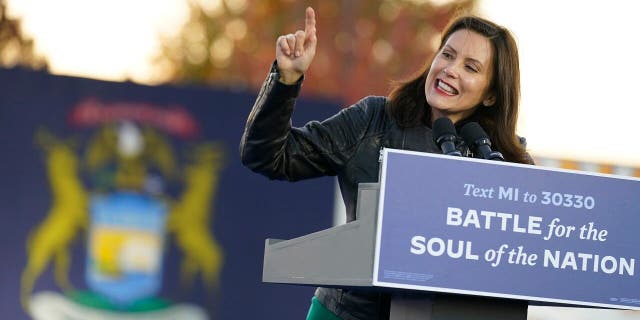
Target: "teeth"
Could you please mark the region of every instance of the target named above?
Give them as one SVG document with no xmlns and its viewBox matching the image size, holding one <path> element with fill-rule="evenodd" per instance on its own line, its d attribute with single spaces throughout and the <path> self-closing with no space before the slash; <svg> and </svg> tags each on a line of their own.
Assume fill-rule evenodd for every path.
<svg viewBox="0 0 640 320">
<path fill-rule="evenodd" d="M 457 94 L 457 90 L 454 88 L 448 85 L 442 81 L 438 80 L 437 84 L 438 88 L 439 88 L 448 93 L 455 94 Z"/>
</svg>

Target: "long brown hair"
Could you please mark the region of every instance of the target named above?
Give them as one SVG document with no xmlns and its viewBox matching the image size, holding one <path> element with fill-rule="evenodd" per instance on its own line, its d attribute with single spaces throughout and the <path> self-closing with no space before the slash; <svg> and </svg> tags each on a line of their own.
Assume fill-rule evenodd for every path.
<svg viewBox="0 0 640 320">
<path fill-rule="evenodd" d="M 507 29 L 485 19 L 474 16 L 462 16 L 451 21 L 442 34 L 439 52 L 450 36 L 455 32 L 462 29 L 470 30 L 478 33 L 489 39 L 494 49 L 493 62 L 493 75 L 489 90 L 495 93 L 495 103 L 490 107 L 479 106 L 469 118 L 479 123 L 489 135 L 495 149 L 501 152 L 507 161 L 523 163 L 530 163 L 531 161 L 515 132 L 518 117 L 520 90 L 520 80 L 518 50 L 514 38 Z M 431 60 L 421 70 L 408 80 L 396 82 L 389 95 L 387 109 L 398 125 L 405 128 L 431 124 L 431 109 L 427 104 L 424 88 L 427 75 L 430 70 Z"/>
</svg>

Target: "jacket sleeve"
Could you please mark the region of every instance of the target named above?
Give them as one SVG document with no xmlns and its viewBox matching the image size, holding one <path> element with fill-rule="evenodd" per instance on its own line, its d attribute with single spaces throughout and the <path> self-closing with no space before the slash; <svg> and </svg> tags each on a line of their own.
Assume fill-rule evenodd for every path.
<svg viewBox="0 0 640 320">
<path fill-rule="evenodd" d="M 366 132 L 370 118 L 365 111 L 366 102 L 362 100 L 356 104 L 321 122 L 312 121 L 299 128 L 292 127 L 291 118 L 298 93 L 302 84 L 302 79 L 294 85 L 286 85 L 278 81 L 279 76 L 275 63 L 262 87 L 247 121 L 240 145 L 241 162 L 247 167 L 272 179 L 276 179 L 293 181 L 321 176 L 338 174 L 349 161 Z"/>
</svg>

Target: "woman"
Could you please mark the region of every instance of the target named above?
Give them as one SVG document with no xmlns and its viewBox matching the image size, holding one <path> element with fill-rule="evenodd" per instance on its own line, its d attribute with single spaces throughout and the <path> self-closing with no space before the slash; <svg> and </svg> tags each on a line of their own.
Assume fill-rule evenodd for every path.
<svg viewBox="0 0 640 320">
<path fill-rule="evenodd" d="M 337 175 L 347 211 L 347 221 L 355 220 L 356 196 L 358 183 L 378 181 L 378 158 L 382 147 L 437 153 L 442 153 L 434 142 L 431 129 L 434 119 L 447 116 L 458 126 L 471 121 L 478 122 L 488 133 L 495 149 L 501 152 L 507 162 L 532 163 L 515 131 L 519 98 L 519 69 L 517 48 L 514 39 L 507 30 L 486 20 L 475 17 L 461 17 L 453 20 L 443 34 L 440 47 L 434 58 L 412 79 L 397 84 L 388 97 L 369 96 L 323 122 L 313 121 L 300 128 L 292 128 L 290 118 L 305 73 L 314 57 L 317 42 L 314 11 L 311 7 L 306 9 L 305 29 L 278 38 L 276 46 L 276 60 L 260 92 L 247 122 L 240 148 L 243 165 L 270 178 L 293 181 L 327 175 Z M 386 294 L 366 291 L 317 288 L 307 319 L 358 319 L 384 319 L 388 316 L 389 298 Z M 469 153 L 468 148 L 461 141 L 457 147 Z"/>
</svg>

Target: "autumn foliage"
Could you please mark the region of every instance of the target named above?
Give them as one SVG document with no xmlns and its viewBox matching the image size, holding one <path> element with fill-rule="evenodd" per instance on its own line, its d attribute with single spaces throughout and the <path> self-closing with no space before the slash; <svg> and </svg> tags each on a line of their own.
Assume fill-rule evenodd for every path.
<svg viewBox="0 0 640 320">
<path fill-rule="evenodd" d="M 391 81 L 407 77 L 423 65 L 433 53 L 439 41 L 439 34 L 453 14 L 460 10 L 472 11 L 474 0 L 450 1 L 438 5 L 426 0 L 358 0 L 340 1 L 336 0 L 308 1 L 276 0 L 265 1 L 253 0 L 228 0 L 215 2 L 195 1 L 190 2 L 191 16 L 175 38 L 166 38 L 156 65 L 166 71 L 166 81 L 185 84 L 202 83 L 232 88 L 257 89 L 264 79 L 275 56 L 275 42 L 277 37 L 304 28 L 304 11 L 307 6 L 315 7 L 317 22 L 318 46 L 316 57 L 306 75 L 303 94 L 329 97 L 349 103 L 369 94 L 386 95 Z"/>
</svg>

